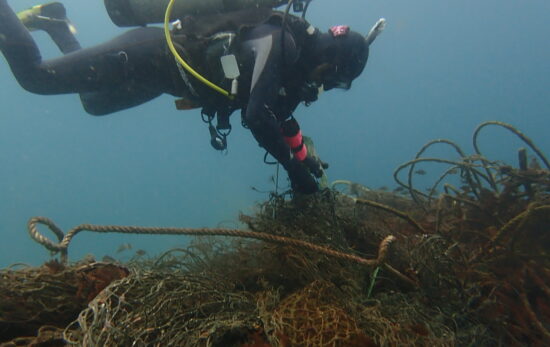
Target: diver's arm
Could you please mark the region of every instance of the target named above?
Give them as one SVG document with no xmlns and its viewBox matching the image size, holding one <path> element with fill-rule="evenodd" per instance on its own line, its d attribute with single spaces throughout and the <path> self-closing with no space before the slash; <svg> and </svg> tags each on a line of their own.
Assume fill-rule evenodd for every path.
<svg viewBox="0 0 550 347">
<path fill-rule="evenodd" d="M 289 119 L 282 123 L 281 128 L 281 132 L 283 136 L 285 142 L 289 147 L 291 151 L 294 158 L 301 162 L 306 159 L 308 153 L 307 148 L 303 140 L 303 136 L 298 123 L 294 117 L 289 118 Z"/>
<path fill-rule="evenodd" d="M 282 86 L 282 59 L 280 41 L 280 28 L 272 25 L 260 25 L 251 32 L 246 39 L 245 45 L 247 49 L 253 52 L 254 57 L 248 102 L 244 116 L 244 120 L 258 142 L 265 149 L 283 165 L 291 159 L 290 148 L 285 142 L 280 129 L 279 120 L 287 118 L 280 107 L 282 99 L 280 93 Z"/>
<path fill-rule="evenodd" d="M 296 160 L 300 162 L 308 168 L 309 172 L 318 178 L 322 177 L 324 169 L 328 168 L 328 164 L 323 162 L 316 154 L 314 148 L 309 148 L 306 144 L 298 123 L 294 117 L 292 117 L 282 123 L 281 130 L 285 141 L 290 148 L 293 156 Z"/>
<path fill-rule="evenodd" d="M 253 69 L 250 95 L 244 119 L 259 144 L 265 149 L 284 166 L 288 173 L 294 189 L 302 192 L 311 193 L 317 190 L 316 182 L 302 162 L 306 157 L 307 149 L 301 140 L 301 134 L 294 134 L 285 129 L 281 129 L 280 121 L 289 117 L 288 110 L 283 106 L 285 97 L 281 93 L 283 85 L 282 80 L 284 63 L 281 51 L 280 30 L 267 27 L 259 27 L 257 36 L 253 36 L 248 43 L 255 53 L 254 69 Z M 294 120 L 294 130 L 299 131 L 298 123 Z M 291 37 L 287 35 L 285 41 L 290 41 Z M 287 50 L 285 56 L 294 53 Z M 262 36 L 262 30 L 266 30 Z"/>
</svg>

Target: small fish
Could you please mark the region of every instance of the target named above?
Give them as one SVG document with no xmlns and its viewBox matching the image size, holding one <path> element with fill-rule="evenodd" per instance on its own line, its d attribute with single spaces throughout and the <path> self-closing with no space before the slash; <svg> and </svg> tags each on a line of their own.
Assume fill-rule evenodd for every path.
<svg viewBox="0 0 550 347">
<path fill-rule="evenodd" d="M 117 260 L 112 257 L 108 255 L 106 255 L 102 257 L 102 262 L 109 263 L 117 263 Z"/>
<path fill-rule="evenodd" d="M 388 191 L 389 190 L 387 186 L 382 186 L 378 188 L 380 189 L 378 190 L 383 191 Z"/>
<path fill-rule="evenodd" d="M 268 191 L 261 190 L 253 186 L 250 187 L 251 189 L 252 190 L 259 193 L 271 193 Z"/>
<path fill-rule="evenodd" d="M 131 250 L 132 249 L 132 245 L 129 243 L 124 243 L 120 245 L 117 250 L 116 253 L 120 253 L 127 250 Z"/>
<path fill-rule="evenodd" d="M 395 188 L 394 191 L 395 192 L 400 192 L 404 191 L 405 188 L 401 186 L 399 186 Z"/>
<path fill-rule="evenodd" d="M 146 251 L 142 249 L 138 249 L 138 251 L 137 249 L 135 253 L 136 255 L 136 256 L 140 257 L 145 255 L 147 253 Z"/>
<path fill-rule="evenodd" d="M 426 171 L 422 169 L 420 169 L 413 172 L 416 174 L 419 175 L 426 175 Z"/>
<path fill-rule="evenodd" d="M 529 169 L 536 170 L 540 170 L 541 168 L 541 167 L 536 157 L 532 156 L 534 157 L 531 157 L 529 165 Z"/>
<path fill-rule="evenodd" d="M 471 191 L 471 187 L 467 185 L 463 185 L 459 188 L 464 192 L 467 193 Z"/>
</svg>

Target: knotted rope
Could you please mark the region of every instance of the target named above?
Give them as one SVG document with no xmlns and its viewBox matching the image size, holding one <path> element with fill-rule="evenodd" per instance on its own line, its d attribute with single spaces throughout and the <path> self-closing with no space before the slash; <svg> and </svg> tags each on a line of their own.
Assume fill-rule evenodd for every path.
<svg viewBox="0 0 550 347">
<path fill-rule="evenodd" d="M 225 236 L 249 238 L 254 239 L 311 250 L 325 255 L 359 263 L 368 266 L 377 266 L 384 262 L 387 254 L 389 245 L 396 239 L 391 235 L 383 239 L 380 244 L 377 258 L 373 259 L 367 259 L 354 255 L 338 251 L 301 240 L 280 236 L 257 232 L 234 229 L 216 228 L 191 228 L 157 227 L 126 226 L 82 224 L 73 228 L 66 234 L 51 220 L 45 217 L 32 217 L 27 224 L 31 238 L 49 250 L 55 253 L 60 252 L 62 261 L 67 263 L 67 256 L 69 244 L 75 235 L 84 230 L 89 231 L 103 233 L 144 234 L 165 235 L 186 235 L 209 236 Z M 40 233 L 38 229 L 38 224 L 46 225 L 56 236 L 60 242 L 56 243 Z"/>
</svg>

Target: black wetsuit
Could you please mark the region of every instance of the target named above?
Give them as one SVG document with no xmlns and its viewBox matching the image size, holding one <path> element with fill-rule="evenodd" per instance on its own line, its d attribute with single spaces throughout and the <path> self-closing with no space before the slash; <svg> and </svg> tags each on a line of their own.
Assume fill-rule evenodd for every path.
<svg viewBox="0 0 550 347">
<path fill-rule="evenodd" d="M 173 58 L 166 53 L 166 45 L 161 28 L 138 28 L 127 32 L 107 42 L 93 47 L 76 50 L 58 58 L 43 60 L 36 44 L 28 31 L 9 7 L 4 0 L 0 0 L 0 47 L 15 77 L 21 86 L 29 92 L 46 95 L 76 93 L 80 93 L 84 109 L 92 115 L 104 115 L 132 107 L 144 103 L 165 93 L 178 95 L 173 79 L 179 76 Z"/>
<path fill-rule="evenodd" d="M 34 41 L 26 29 L 4 0 L 0 0 L 0 48 L 8 62 L 15 77 L 23 88 L 33 93 L 50 94 L 79 93 L 85 110 L 92 115 L 104 115 L 141 104 L 165 93 L 176 96 L 189 95 L 189 88 L 182 78 L 174 59 L 167 49 L 163 29 L 151 27 L 133 29 L 108 42 L 89 48 L 80 49 L 58 58 L 44 61 Z M 245 31 L 237 49 L 241 70 L 239 94 L 238 99 L 243 110 L 243 119 L 260 145 L 278 160 L 287 170 L 295 188 L 307 192 L 316 191 L 316 183 L 305 167 L 292 158 L 291 152 L 283 137 L 281 128 L 300 102 L 310 98 L 305 92 L 308 61 L 306 55 L 308 48 L 299 47 L 292 33 L 288 31 L 284 36 L 284 58 L 281 41 L 282 35 L 281 26 L 271 23 L 264 23 Z M 292 126 L 297 128 L 297 123 L 292 120 Z"/>
</svg>

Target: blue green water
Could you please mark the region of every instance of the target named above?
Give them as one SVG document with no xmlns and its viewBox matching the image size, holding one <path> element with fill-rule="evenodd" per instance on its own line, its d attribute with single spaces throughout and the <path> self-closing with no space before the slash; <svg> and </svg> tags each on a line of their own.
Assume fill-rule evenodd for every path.
<svg viewBox="0 0 550 347">
<path fill-rule="evenodd" d="M 336 24 L 349 24 L 355 30 L 366 33 L 378 18 L 385 17 L 388 23 L 386 30 L 373 45 L 366 70 L 349 91 L 328 92 L 309 108 L 300 107 L 295 114 L 305 134 L 313 138 L 320 156 L 331 165 L 328 174 L 330 179 L 348 179 L 372 187 L 395 186 L 391 174 L 398 165 L 412 158 L 423 144 L 436 137 L 453 139 L 471 153 L 471 135 L 476 125 L 487 120 L 500 120 L 513 124 L 528 135 L 546 152 L 550 152 L 550 29 L 548 25 L 550 2 L 546 0 L 419 1 L 313 0 L 307 18 L 320 29 Z M 145 105 L 105 117 L 92 117 L 84 112 L 76 95 L 38 96 L 26 92 L 16 83 L 4 60 L 0 59 L 0 267 L 16 262 L 38 263 L 48 258 L 48 252 L 29 238 L 26 232 L 26 222 L 30 216 L 49 216 L 64 230 L 83 223 L 158 226 L 210 227 L 220 225 L 234 228 L 240 211 L 251 212 L 255 202 L 267 199 L 268 193 L 257 192 L 273 190 L 274 167 L 262 164 L 263 152 L 246 129 L 241 128 L 238 113 L 233 118 L 234 130 L 229 139 L 229 152 L 224 156 L 210 148 L 207 129 L 196 112 L 175 111 L 172 97 L 163 96 Z M 99 258 L 106 254 L 129 257 L 130 253 L 115 254 L 120 243 L 131 243 L 135 249 L 144 249 L 151 253 L 186 243 L 186 237 L 124 236 L 86 233 L 77 236 L 69 250 L 73 260 L 90 252 Z M 111 23 L 100 0 L 72 0 L 64 2 L 70 17 L 79 30 L 78 37 L 83 46 L 92 46 L 125 31 Z M 484 131 L 481 144 L 486 156 L 514 163 L 519 142 L 505 131 L 497 128 Z M 60 54 L 44 33 L 33 33 L 46 59 Z M 9 2 L 18 11 L 37 3 L 27 0 Z M 435 151 L 434 155 L 451 155 Z"/>
</svg>

